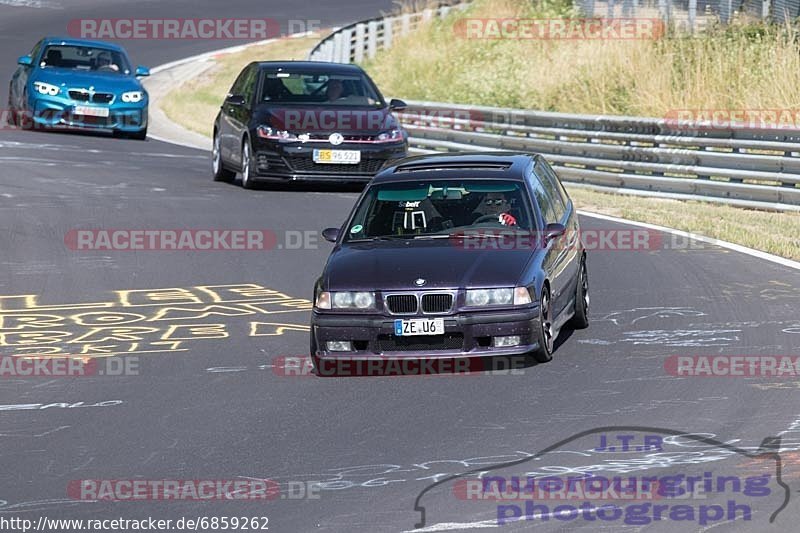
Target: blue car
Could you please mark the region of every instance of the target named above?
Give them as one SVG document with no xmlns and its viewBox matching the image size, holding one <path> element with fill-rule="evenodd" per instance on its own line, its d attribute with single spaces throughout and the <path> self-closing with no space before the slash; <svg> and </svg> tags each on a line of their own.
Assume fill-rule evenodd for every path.
<svg viewBox="0 0 800 533">
<path fill-rule="evenodd" d="M 89 40 L 51 37 L 43 39 L 36 44 L 30 54 L 20 57 L 10 83 L 8 109 L 10 123 L 29 129 L 78 129 L 111 131 L 115 134 L 144 140 L 147 134 L 148 114 L 148 95 L 138 78 L 149 76 L 149 70 L 141 66 L 133 68 L 124 48 L 113 44 Z"/>
</svg>

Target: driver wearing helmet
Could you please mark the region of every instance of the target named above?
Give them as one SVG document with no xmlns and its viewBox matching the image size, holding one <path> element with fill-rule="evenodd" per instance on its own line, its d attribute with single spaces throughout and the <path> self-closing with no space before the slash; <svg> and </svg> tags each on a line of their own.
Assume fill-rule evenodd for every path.
<svg viewBox="0 0 800 533">
<path fill-rule="evenodd" d="M 112 58 L 110 52 L 103 51 L 98 54 L 96 61 L 96 69 L 99 70 L 104 69 L 108 70 L 119 71 L 119 67 L 112 62 Z"/>
<path fill-rule="evenodd" d="M 517 226 L 517 219 L 509 212 L 512 207 L 505 193 L 501 192 L 488 192 L 485 196 L 481 203 L 475 211 L 478 215 L 478 219 L 484 217 L 496 216 L 496 220 L 501 224 L 505 226 Z"/>
</svg>

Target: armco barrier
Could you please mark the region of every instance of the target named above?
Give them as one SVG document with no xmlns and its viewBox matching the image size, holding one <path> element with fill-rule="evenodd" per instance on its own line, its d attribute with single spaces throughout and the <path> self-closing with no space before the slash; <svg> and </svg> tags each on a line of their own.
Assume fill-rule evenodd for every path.
<svg viewBox="0 0 800 533">
<path fill-rule="evenodd" d="M 653 118 L 559 113 L 408 100 L 409 107 L 399 117 L 410 134 L 410 145 L 415 152 L 447 152 L 491 150 L 528 151 L 541 153 L 554 164 L 562 179 L 604 189 L 629 190 L 656 196 L 671 195 L 770 210 L 800 211 L 800 129 L 721 127 L 713 124 Z M 337 30 L 319 43 L 309 55 L 309 59 L 347 63 L 374 57 L 378 50 L 391 47 L 395 35 L 408 34 L 426 20 L 447 15 L 451 10 L 465 8 L 468 2 L 421 11 L 362 21 Z"/>
</svg>

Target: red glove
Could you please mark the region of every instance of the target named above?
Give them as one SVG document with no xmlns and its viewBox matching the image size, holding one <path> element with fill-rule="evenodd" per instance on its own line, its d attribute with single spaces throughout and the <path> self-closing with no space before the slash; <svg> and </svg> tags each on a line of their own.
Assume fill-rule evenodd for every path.
<svg viewBox="0 0 800 533">
<path fill-rule="evenodd" d="M 502 213 L 504 214 L 499 215 L 499 222 L 503 225 L 510 226 L 514 226 L 517 224 L 516 219 L 512 215 L 507 213 Z"/>
</svg>

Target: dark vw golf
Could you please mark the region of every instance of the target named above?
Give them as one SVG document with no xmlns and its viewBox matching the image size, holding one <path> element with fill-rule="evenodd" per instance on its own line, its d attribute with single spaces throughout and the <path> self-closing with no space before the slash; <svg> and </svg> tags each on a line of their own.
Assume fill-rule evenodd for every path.
<svg viewBox="0 0 800 533">
<path fill-rule="evenodd" d="M 407 135 L 392 112 L 406 108 L 401 100 L 386 101 L 368 75 L 359 66 L 320 62 L 255 62 L 245 67 L 232 86 L 215 121 L 213 132 L 213 176 L 216 181 L 232 180 L 237 170 L 242 175 L 242 186 L 248 188 L 258 181 L 270 180 L 277 181 L 304 180 L 346 182 L 368 182 L 388 160 L 406 157 Z"/>
<path fill-rule="evenodd" d="M 587 327 L 589 301 L 586 256 L 579 238 L 578 218 L 568 196 L 551 167 L 541 156 L 530 154 L 474 153 L 470 154 L 419 156 L 405 159 L 379 173 L 363 193 L 343 227 L 325 229 L 323 236 L 336 244 L 315 287 L 311 329 L 311 354 L 315 367 L 337 359 L 376 361 L 390 357 L 448 358 L 525 355 L 538 362 L 550 361 L 558 331 L 570 320 L 575 328 Z"/>
</svg>

